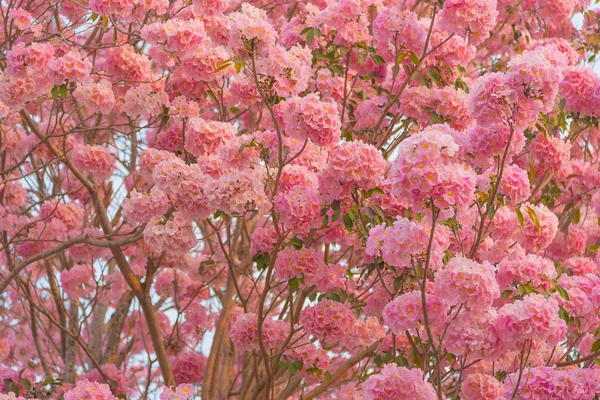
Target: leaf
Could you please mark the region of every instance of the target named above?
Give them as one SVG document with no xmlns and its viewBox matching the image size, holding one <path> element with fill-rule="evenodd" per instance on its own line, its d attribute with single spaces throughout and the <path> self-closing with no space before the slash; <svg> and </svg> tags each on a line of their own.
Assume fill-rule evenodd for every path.
<svg viewBox="0 0 600 400">
<path fill-rule="evenodd" d="M 570 301 L 570 299 L 568 293 L 565 289 L 558 285 L 556 285 L 556 289 L 557 291 L 565 300 Z"/>
<path fill-rule="evenodd" d="M 539 220 L 535 211 L 530 206 L 526 206 L 526 211 L 529 217 L 540 233 L 541 233 L 541 226 Z"/>
<path fill-rule="evenodd" d="M 32 387 L 31 382 L 27 379 L 24 378 L 20 380 L 21 387 L 22 386 L 26 391 L 30 391 Z"/>
<path fill-rule="evenodd" d="M 94 22 L 94 24 L 99 17 L 98 13 L 92 12 L 91 17 L 92 22 Z"/>
<path fill-rule="evenodd" d="M 580 221 L 581 213 L 579 208 L 578 208 L 574 210 L 573 217 L 573 222 L 574 224 L 578 224 Z"/>
<path fill-rule="evenodd" d="M 315 35 L 315 34 L 314 30 L 312 30 L 308 32 L 306 36 L 306 43 L 309 44 L 311 43 Z"/>
<path fill-rule="evenodd" d="M 564 320 L 568 325 L 569 323 L 569 316 L 566 310 L 561 306 L 559 306 L 559 313 L 558 313 L 560 318 Z"/>
<path fill-rule="evenodd" d="M 288 282 L 288 286 L 294 290 L 298 290 L 299 286 L 299 281 L 297 277 L 290 279 Z"/>
<path fill-rule="evenodd" d="M 51 93 L 53 99 L 54 99 L 58 98 L 59 90 L 59 85 L 56 85 L 52 88 Z"/>
<path fill-rule="evenodd" d="M 404 53 L 400 53 L 397 58 L 397 63 L 400 64 L 403 62 L 406 57 L 406 54 Z"/>
<path fill-rule="evenodd" d="M 397 291 L 401 288 L 403 283 L 403 279 L 400 277 L 396 277 L 393 282 L 393 287 L 395 291 Z"/>
<path fill-rule="evenodd" d="M 600 246 L 594 245 L 592 245 L 587 247 L 587 251 L 591 253 L 597 253 L 597 252 L 600 247 Z"/>
<path fill-rule="evenodd" d="M 335 211 L 332 217 L 332 222 L 338 221 L 337 220 L 339 217 L 341 213 L 341 209 L 339 209 Z"/>
<path fill-rule="evenodd" d="M 348 214 L 344 214 L 343 218 L 343 222 L 345 227 L 348 231 L 351 231 L 353 226 L 353 222 L 349 215 Z"/>
<path fill-rule="evenodd" d="M 304 29 L 300 32 L 300 36 L 304 35 L 313 30 L 314 28 L 312 27 L 308 27 Z"/>
<path fill-rule="evenodd" d="M 440 79 L 438 75 L 434 71 L 430 70 L 429 69 L 426 73 L 427 76 L 434 82 L 439 86 L 440 84 Z"/>
<path fill-rule="evenodd" d="M 409 54 L 409 58 L 411 61 L 415 66 L 419 66 L 421 62 L 420 62 L 419 58 L 414 52 L 410 52 Z"/>
<path fill-rule="evenodd" d="M 232 63 L 232 61 L 230 60 L 225 60 L 218 63 L 217 63 L 216 67 L 215 72 L 218 72 L 223 70 L 229 67 Z"/>
<path fill-rule="evenodd" d="M 513 292 L 509 289 L 510 290 L 506 290 L 502 292 L 501 297 L 502 299 L 506 299 L 510 297 Z"/>
<path fill-rule="evenodd" d="M 600 338 L 593 343 L 591 350 L 593 354 L 599 350 L 600 350 Z"/>
</svg>

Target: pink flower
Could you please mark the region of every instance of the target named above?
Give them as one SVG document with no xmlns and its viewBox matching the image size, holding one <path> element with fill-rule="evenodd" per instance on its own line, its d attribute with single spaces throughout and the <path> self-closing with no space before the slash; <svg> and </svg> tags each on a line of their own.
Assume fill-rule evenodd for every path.
<svg viewBox="0 0 600 400">
<path fill-rule="evenodd" d="M 109 385 L 95 382 L 91 382 L 85 379 L 76 384 L 75 388 L 66 392 L 64 395 L 64 400 L 87 400 L 91 399 L 98 400 L 119 400 L 111 392 Z"/>
<path fill-rule="evenodd" d="M 499 358 L 505 350 L 498 331 L 495 325 L 497 317 L 496 309 L 491 308 L 486 309 L 472 310 L 461 310 L 456 317 L 449 317 L 449 321 L 444 339 L 443 344 L 447 351 L 457 356 L 468 356 L 470 360 L 482 359 L 493 361 Z"/>
<path fill-rule="evenodd" d="M 87 82 L 77 87 L 73 94 L 76 99 L 90 112 L 94 114 L 100 112 L 104 114 L 109 114 L 115 104 L 115 99 L 110 82 L 106 80 L 102 80 L 98 82 Z"/>
<path fill-rule="evenodd" d="M 406 331 L 410 331 L 415 332 L 419 325 L 424 319 L 422 299 L 420 291 L 412 291 L 401 295 L 397 297 L 384 308 L 382 314 L 384 322 L 395 334 L 400 335 L 405 334 Z M 434 295 L 426 294 L 426 299 L 427 311 L 429 323 L 433 326 L 443 323 L 446 316 L 446 308 L 441 299 Z"/>
<path fill-rule="evenodd" d="M 72 156 L 74 166 L 95 176 L 97 179 L 101 181 L 110 177 L 115 169 L 115 157 L 111 154 L 107 148 L 97 145 L 83 145 L 75 149 Z"/>
<path fill-rule="evenodd" d="M 256 350 L 260 349 L 257 314 L 251 313 L 246 313 L 237 317 L 232 324 L 230 334 L 233 342 L 240 351 Z M 266 349 L 279 349 L 284 344 L 289 332 L 289 324 L 281 320 L 274 320 L 268 315 L 262 323 L 262 336 L 263 344 Z"/>
<path fill-rule="evenodd" d="M 172 364 L 175 381 L 178 385 L 189 384 L 195 384 L 197 385 L 202 383 L 206 366 L 207 358 L 203 355 L 192 351 L 188 351 L 183 354 L 178 354 L 176 361 Z M 184 388 L 178 389 L 178 390 L 185 394 Z"/>
<path fill-rule="evenodd" d="M 324 102 L 320 100 L 316 94 L 310 94 L 304 97 L 293 97 L 282 103 L 282 116 L 285 126 L 286 134 L 292 137 L 302 141 L 309 139 L 318 146 L 327 147 L 334 145 L 340 140 L 341 128 L 341 124 L 336 104 L 332 102 Z"/>
<path fill-rule="evenodd" d="M 175 213 L 173 216 L 167 217 L 158 216 L 151 219 L 144 230 L 144 240 L 155 252 L 166 251 L 176 254 L 184 254 L 191 250 L 198 243 L 191 224 L 179 213 Z"/>
<path fill-rule="evenodd" d="M 343 142 L 333 150 L 331 157 L 324 172 L 320 177 L 319 182 L 320 190 L 328 201 L 332 201 L 342 196 L 349 197 L 353 190 L 359 189 L 368 190 L 375 187 L 380 184 L 383 179 L 387 164 L 382 155 L 374 146 L 358 141 Z"/>
<path fill-rule="evenodd" d="M 440 26 L 450 33 L 456 33 L 468 37 L 473 44 L 477 45 L 485 41 L 496 24 L 496 19 L 498 15 L 496 0 L 448 0 L 444 4 L 439 16 L 439 22 Z"/>
<path fill-rule="evenodd" d="M 52 71 L 56 83 L 62 83 L 65 79 L 71 82 L 80 82 L 87 78 L 92 69 L 92 64 L 84 53 L 79 51 L 73 50 L 58 58 L 50 60 L 48 64 L 49 69 Z"/>
<path fill-rule="evenodd" d="M 478 308 L 490 306 L 494 300 L 500 296 L 500 292 L 495 277 L 495 271 L 493 266 L 485 260 L 481 264 L 463 257 L 455 257 L 448 262 L 446 266 L 436 272 L 435 287 L 435 294 L 449 305 L 465 304 L 468 308 Z"/>
<path fill-rule="evenodd" d="M 498 265 L 497 281 L 502 289 L 512 285 L 517 285 L 531 283 L 535 287 L 539 287 L 544 284 L 557 277 L 556 270 L 552 261 L 537 255 L 531 254 L 525 255 L 525 252 L 521 250 L 520 252 L 516 252 L 504 258 Z"/>
<path fill-rule="evenodd" d="M 160 400 L 191 400 L 195 396 L 195 392 L 192 384 L 180 384 L 174 390 L 171 388 L 165 387 L 162 392 L 160 396 Z"/>
<path fill-rule="evenodd" d="M 515 387 L 519 381 L 517 393 L 521 393 L 520 398 L 536 400 L 559 399 L 581 400 L 592 399 L 598 391 L 599 378 L 595 369 L 580 368 L 562 370 L 552 367 L 539 366 L 526 369 L 522 374 L 521 380 L 518 379 L 518 373 L 509 374 L 505 379 L 504 384 L 504 398 L 510 398 L 515 391 Z"/>
<path fill-rule="evenodd" d="M 362 385 L 362 390 L 365 400 L 394 400 L 404 398 L 408 399 L 431 400 L 435 400 L 438 398 L 434 388 L 430 383 L 424 381 L 422 371 L 418 369 L 409 369 L 391 364 L 386 364 L 378 373 L 368 378 Z"/>
<path fill-rule="evenodd" d="M 596 88 L 600 85 L 600 81 L 592 69 L 583 67 L 573 67 L 565 72 L 564 77 L 560 85 L 560 94 L 565 100 L 565 109 L 571 112 L 580 113 L 586 116 L 598 116 L 598 107 L 600 100 L 597 96 L 597 92 Z"/>
<path fill-rule="evenodd" d="M 461 390 L 461 395 L 464 400 L 500 400 L 502 397 L 503 387 L 501 382 L 491 375 L 474 373 L 475 374 L 468 374 L 462 383 Z"/>
<path fill-rule="evenodd" d="M 273 200 L 275 209 L 280 213 L 280 222 L 284 225 L 286 229 L 290 229 L 299 234 L 305 235 L 312 229 L 316 229 L 322 226 L 322 220 L 321 211 L 324 205 L 323 199 L 315 189 L 303 187 L 299 185 L 290 190 L 277 193 Z"/>
<path fill-rule="evenodd" d="M 77 298 L 80 297 L 85 297 L 93 293 L 97 285 L 94 280 L 93 269 L 90 265 L 84 264 L 76 264 L 68 270 L 62 270 L 60 277 L 60 281 L 64 291 L 69 297 Z"/>
<path fill-rule="evenodd" d="M 304 308 L 301 313 L 300 321 L 306 332 L 323 342 L 332 343 L 342 339 L 351 332 L 356 319 L 348 305 L 326 299 L 319 302 L 315 305 Z"/>
<path fill-rule="evenodd" d="M 169 207 L 169 202 L 167 196 L 159 189 L 155 187 L 148 193 L 138 193 L 135 189 L 131 192 L 129 197 L 125 200 L 122 206 L 123 210 L 123 214 L 127 219 L 129 223 L 133 225 L 147 223 L 152 217 L 165 215 Z"/>
<path fill-rule="evenodd" d="M 255 7 L 248 3 L 242 3 L 240 12 L 234 12 L 228 15 L 230 29 L 229 34 L 229 46 L 243 53 L 244 49 L 257 51 L 261 54 L 266 54 L 274 45 L 277 38 L 277 33 L 273 27 L 268 21 L 267 15 L 265 11 Z"/>
<path fill-rule="evenodd" d="M 104 16 L 108 16 L 112 14 L 116 14 L 117 16 L 126 15 L 126 13 L 130 12 L 133 4 L 133 0 L 90 0 L 89 4 L 92 11 L 100 15 Z"/>
<path fill-rule="evenodd" d="M 199 118 L 193 118 L 187 123 L 185 134 L 185 150 L 195 156 L 214 153 L 216 149 L 234 138 L 236 131 L 234 126 L 229 123 L 214 121 L 209 121 Z"/>
<path fill-rule="evenodd" d="M 392 226 L 386 227 L 379 225 L 371 229 L 366 245 L 366 253 L 370 255 L 380 255 L 387 264 L 397 268 L 411 268 L 411 262 L 419 258 L 426 252 L 428 245 L 430 233 L 430 228 L 423 224 L 400 217 L 399 217 Z M 434 266 L 440 266 L 444 251 L 449 243 L 445 247 L 444 233 L 444 229 L 436 229 L 433 242 L 431 259 Z"/>
<path fill-rule="evenodd" d="M 529 294 L 521 300 L 517 300 L 513 303 L 502 306 L 498 311 L 498 316 L 495 325 L 504 344 L 508 349 L 516 350 L 524 340 L 547 341 L 549 345 L 553 346 L 564 339 L 567 329 L 565 322 L 558 315 L 559 310 L 557 301 L 551 298 L 547 299 L 540 295 L 536 294 Z"/>
<path fill-rule="evenodd" d="M 303 248 L 299 250 L 294 249 L 292 246 L 288 246 L 278 253 L 274 266 L 276 276 L 280 279 L 286 281 L 295 278 L 304 278 L 305 285 L 309 286 L 319 284 L 320 281 L 326 279 L 327 267 L 323 259 L 323 255 L 314 249 Z"/>
<path fill-rule="evenodd" d="M 556 235 L 558 230 L 558 217 L 543 204 L 537 206 L 525 203 L 522 212 L 531 209 L 530 213 L 524 213 L 523 224 L 514 234 L 513 238 L 526 250 L 534 252 L 539 252 L 545 249 L 552 241 Z"/>
<path fill-rule="evenodd" d="M 27 11 L 21 8 L 13 8 L 8 12 L 8 17 L 12 19 L 15 25 L 18 29 L 23 30 L 27 30 L 31 25 L 32 19 L 33 21 L 33 16 Z"/>
</svg>

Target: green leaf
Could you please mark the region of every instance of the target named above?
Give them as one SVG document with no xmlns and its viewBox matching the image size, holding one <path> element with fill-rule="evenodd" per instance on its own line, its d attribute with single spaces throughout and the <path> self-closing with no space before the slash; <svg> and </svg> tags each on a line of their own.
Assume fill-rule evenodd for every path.
<svg viewBox="0 0 600 400">
<path fill-rule="evenodd" d="M 68 89 L 67 85 L 65 84 L 63 84 L 59 86 L 59 93 L 62 98 L 66 98 L 67 97 Z"/>
<path fill-rule="evenodd" d="M 419 58 L 414 52 L 410 52 L 409 54 L 409 58 L 411 61 L 415 66 L 419 66 L 420 65 L 420 61 Z"/>
<path fill-rule="evenodd" d="M 306 27 L 308 28 L 303 29 L 300 34 L 300 36 L 304 35 L 313 30 L 315 28 L 311 27 Z"/>
<path fill-rule="evenodd" d="M 94 24 L 99 17 L 98 13 L 92 12 L 91 17 L 92 22 L 94 22 Z"/>
<path fill-rule="evenodd" d="M 400 64 L 403 62 L 406 57 L 406 54 L 404 53 L 400 53 L 397 58 L 397 63 Z"/>
<path fill-rule="evenodd" d="M 526 211 L 530 219 L 536 227 L 538 230 L 538 232 L 541 232 L 541 226 L 539 220 L 535 211 L 530 206 L 526 206 Z"/>
<path fill-rule="evenodd" d="M 299 281 L 297 277 L 290 279 L 288 282 L 288 286 L 294 290 L 297 291 L 299 287 Z"/>
<path fill-rule="evenodd" d="M 58 98 L 59 90 L 59 85 L 56 85 L 52 88 L 51 93 L 53 99 L 54 99 Z"/>
<path fill-rule="evenodd" d="M 343 222 L 345 227 L 348 231 L 351 231 L 353 226 L 353 222 L 349 215 L 348 214 L 344 214 L 343 218 Z"/>
<path fill-rule="evenodd" d="M 592 245 L 587 247 L 587 251 L 591 253 L 597 253 L 597 252 L 600 247 L 600 246 L 594 245 Z"/>
<path fill-rule="evenodd" d="M 513 292 L 513 291 L 509 289 L 510 290 L 506 290 L 502 292 L 501 297 L 502 299 L 506 299 L 510 297 Z"/>
<path fill-rule="evenodd" d="M 24 378 L 20 380 L 21 387 L 22 386 L 26 391 L 30 391 L 32 387 L 31 382 L 27 379 Z"/>
<path fill-rule="evenodd" d="M 558 285 L 556 287 L 557 292 L 565 299 L 565 300 L 570 301 L 570 299 L 568 293 L 565 289 Z"/>
<path fill-rule="evenodd" d="M 560 318 L 564 320 L 568 325 L 569 323 L 569 316 L 566 310 L 561 306 L 559 306 L 559 313 L 558 313 Z"/>
<path fill-rule="evenodd" d="M 573 222 L 574 224 L 578 224 L 580 221 L 581 213 L 579 208 L 578 208 L 574 210 L 573 217 Z"/>
<path fill-rule="evenodd" d="M 600 338 L 593 343 L 591 350 L 593 354 L 599 350 L 600 350 Z"/>
<path fill-rule="evenodd" d="M 313 30 L 312 30 L 308 32 L 306 36 L 306 43 L 309 44 L 311 43 L 315 35 L 315 31 Z"/>
<path fill-rule="evenodd" d="M 332 218 L 332 222 L 338 221 L 337 220 L 339 217 L 341 213 L 341 208 L 337 210 L 336 210 L 333 215 Z"/>
</svg>

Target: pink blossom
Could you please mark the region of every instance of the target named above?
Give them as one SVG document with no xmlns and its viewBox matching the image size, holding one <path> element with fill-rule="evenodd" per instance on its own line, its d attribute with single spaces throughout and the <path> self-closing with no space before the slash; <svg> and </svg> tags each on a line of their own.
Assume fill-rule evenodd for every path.
<svg viewBox="0 0 600 400">
<path fill-rule="evenodd" d="M 479 308 L 491 305 L 494 300 L 500 296 L 500 292 L 495 277 L 495 271 L 493 266 L 486 261 L 480 263 L 461 257 L 455 257 L 448 262 L 446 266 L 436 272 L 435 289 L 435 294 L 449 305 L 465 304 L 468 308 Z"/>
<path fill-rule="evenodd" d="M 193 227 L 181 214 L 176 213 L 171 216 L 164 217 L 160 216 L 154 217 L 149 221 L 144 231 L 144 241 L 155 251 L 167 251 L 176 254 L 185 254 L 197 244 L 197 240 L 193 231 Z"/>
<path fill-rule="evenodd" d="M 434 388 L 430 383 L 423 381 L 422 371 L 415 369 L 409 369 L 391 364 L 386 364 L 378 373 L 368 378 L 362 385 L 362 391 L 366 400 L 392 400 L 401 398 L 427 400 L 434 400 L 438 398 Z"/>
<path fill-rule="evenodd" d="M 75 149 L 72 156 L 73 164 L 76 167 L 95 176 L 100 181 L 108 178 L 113 174 L 115 167 L 115 158 L 106 147 L 96 145 L 84 145 Z"/>
<path fill-rule="evenodd" d="M 461 395 L 464 400 L 500 400 L 502 397 L 503 387 L 501 382 L 491 375 L 474 373 L 466 376 L 461 387 Z"/>
<path fill-rule="evenodd" d="M 135 189 L 131 192 L 129 197 L 123 202 L 123 214 L 131 224 L 135 225 L 136 224 L 146 223 L 152 218 L 156 216 L 161 216 L 165 214 L 169 207 L 168 197 L 159 189 L 155 187 L 148 193 L 138 193 Z"/>
<path fill-rule="evenodd" d="M 321 101 L 314 93 L 304 97 L 293 97 L 287 100 L 285 104 L 285 108 L 282 112 L 282 116 L 285 126 L 286 133 L 290 136 L 302 141 L 309 139 L 318 146 L 327 147 L 334 145 L 339 141 L 341 130 L 341 123 L 335 103 Z"/>
<path fill-rule="evenodd" d="M 104 114 L 109 114 L 115 104 L 115 98 L 111 87 L 112 85 L 106 80 L 102 80 L 99 82 L 86 82 L 76 88 L 73 94 L 75 98 L 79 101 L 82 106 L 92 113 L 96 113 L 100 112 Z"/>
<path fill-rule="evenodd" d="M 397 297 L 384 308 L 382 314 L 385 323 L 396 335 L 401 335 L 408 331 L 415 332 L 419 325 L 424 320 L 423 305 L 420 291 L 412 291 L 401 295 Z M 428 318 L 429 323 L 434 326 L 443 322 L 446 316 L 446 308 L 441 299 L 434 295 L 426 294 L 426 302 Z"/>
<path fill-rule="evenodd" d="M 234 343 L 241 351 L 256 350 L 260 349 L 257 314 L 251 313 L 247 313 L 238 316 L 231 326 L 231 336 Z M 284 344 L 289 332 L 289 324 L 284 321 L 278 320 L 274 320 L 267 315 L 262 324 L 261 334 L 264 347 L 268 350 L 280 348 Z"/>
<path fill-rule="evenodd" d="M 325 299 L 315 305 L 304 308 L 301 313 L 300 321 L 306 332 L 323 342 L 331 343 L 342 339 L 350 333 L 355 322 L 356 318 L 347 304 L 343 304 L 338 302 Z"/>
</svg>

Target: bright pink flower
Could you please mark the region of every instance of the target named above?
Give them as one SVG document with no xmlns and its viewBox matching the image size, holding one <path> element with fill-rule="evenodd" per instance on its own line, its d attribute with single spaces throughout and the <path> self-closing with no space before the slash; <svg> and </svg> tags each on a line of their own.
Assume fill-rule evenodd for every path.
<svg viewBox="0 0 600 400">
<path fill-rule="evenodd" d="M 167 196 L 159 189 L 155 187 L 148 193 L 138 193 L 135 189 L 131 192 L 129 197 L 125 200 L 122 206 L 123 210 L 123 214 L 132 225 L 147 223 L 152 217 L 165 215 L 169 207 L 169 202 Z"/>
<path fill-rule="evenodd" d="M 188 351 L 183 354 L 179 354 L 176 360 L 173 364 L 173 370 L 175 381 L 178 385 L 187 384 L 193 384 L 197 385 L 202 383 L 207 361 L 206 356 L 193 351 Z"/>
<path fill-rule="evenodd" d="M 285 126 L 285 132 L 290 136 L 302 141 L 309 139 L 318 146 L 325 147 L 333 146 L 340 140 L 341 124 L 336 104 L 332 102 L 323 102 L 314 94 L 310 94 L 304 97 L 293 97 L 283 103 L 282 116 Z"/>
<path fill-rule="evenodd" d="M 191 223 L 178 213 L 176 213 L 171 216 L 164 217 L 158 216 L 151 219 L 144 230 L 144 240 L 155 252 L 166 251 L 176 254 L 185 254 L 193 248 L 198 243 L 192 227 Z"/>
<path fill-rule="evenodd" d="M 77 298 L 78 297 L 85 297 L 91 294 L 97 286 L 93 275 L 93 269 L 90 265 L 84 264 L 76 264 L 68 270 L 62 270 L 60 277 L 60 281 L 64 291 L 69 297 Z"/>
<path fill-rule="evenodd" d="M 102 80 L 98 82 L 86 82 L 78 86 L 73 94 L 80 104 L 93 114 L 100 112 L 106 115 L 110 113 L 115 104 L 115 99 L 110 82 L 106 80 Z"/>
<path fill-rule="evenodd" d="M 85 379 L 76 384 L 75 388 L 66 392 L 64 395 L 64 400 L 87 400 L 91 399 L 98 400 L 118 400 L 111 392 L 109 385 L 101 383 L 91 382 Z"/>
<path fill-rule="evenodd" d="M 455 257 L 448 262 L 447 265 L 440 269 L 436 272 L 435 287 L 435 294 L 449 305 L 455 305 L 464 304 L 470 309 L 486 307 L 491 305 L 494 300 L 500 296 L 500 292 L 496 280 L 494 267 L 485 260 L 481 264 L 463 257 Z"/>
<path fill-rule="evenodd" d="M 232 324 L 230 334 L 233 342 L 240 351 L 260 350 L 257 315 L 253 313 L 247 313 L 238 316 Z M 284 343 L 289 333 L 289 324 L 281 320 L 274 320 L 268 315 L 262 323 L 262 339 L 264 347 L 268 350 L 280 348 Z"/>
<path fill-rule="evenodd" d="M 95 145 L 83 145 L 75 149 L 72 156 L 73 164 L 76 167 L 95 176 L 97 179 L 101 181 L 108 178 L 112 175 L 115 168 L 115 158 L 106 147 Z"/>
<path fill-rule="evenodd" d="M 475 374 L 470 374 L 465 377 L 461 387 L 461 395 L 464 400 L 499 400 L 502 398 L 503 388 L 502 383 L 493 376 L 485 374 L 473 373 Z"/>
<path fill-rule="evenodd" d="M 523 300 L 517 300 L 513 303 L 502 306 L 498 311 L 498 316 L 495 325 L 503 343 L 509 349 L 516 350 L 524 340 L 545 341 L 552 346 L 563 340 L 567 330 L 566 324 L 558 315 L 559 310 L 557 301 L 551 298 L 547 299 L 540 295 L 536 294 L 531 294 L 524 297 Z"/>
<path fill-rule="evenodd" d="M 362 390 L 365 400 L 394 400 L 404 398 L 408 399 L 431 400 L 437 399 L 437 395 L 433 386 L 429 383 L 424 381 L 422 372 L 418 369 L 408 369 L 404 367 L 399 367 L 393 364 L 386 364 L 378 373 L 368 378 L 362 385 Z"/>
<path fill-rule="evenodd" d="M 401 295 L 397 297 L 384 308 L 382 314 L 385 324 L 397 335 L 401 335 L 408 331 L 416 332 L 416 330 L 424 320 L 422 297 L 420 291 L 412 291 Z M 440 298 L 427 293 L 426 298 L 428 320 L 431 325 L 435 326 L 444 322 L 446 315 L 446 307 Z"/>
<path fill-rule="evenodd" d="M 439 16 L 439 23 L 448 33 L 456 33 L 468 37 L 473 44 L 477 45 L 485 41 L 496 24 L 496 19 L 498 15 L 496 0 L 447 0 Z"/>
<path fill-rule="evenodd" d="M 209 121 L 199 118 L 195 118 L 188 121 L 185 133 L 185 150 L 195 156 L 214 153 L 218 147 L 234 138 L 236 131 L 234 126 L 229 123 L 214 121 Z"/>
<path fill-rule="evenodd" d="M 325 299 L 319 302 L 315 305 L 304 308 L 301 313 L 300 321 L 306 332 L 323 342 L 332 343 L 342 339 L 351 332 L 356 319 L 355 316 L 347 304 L 343 304 L 338 302 Z"/>
</svg>

